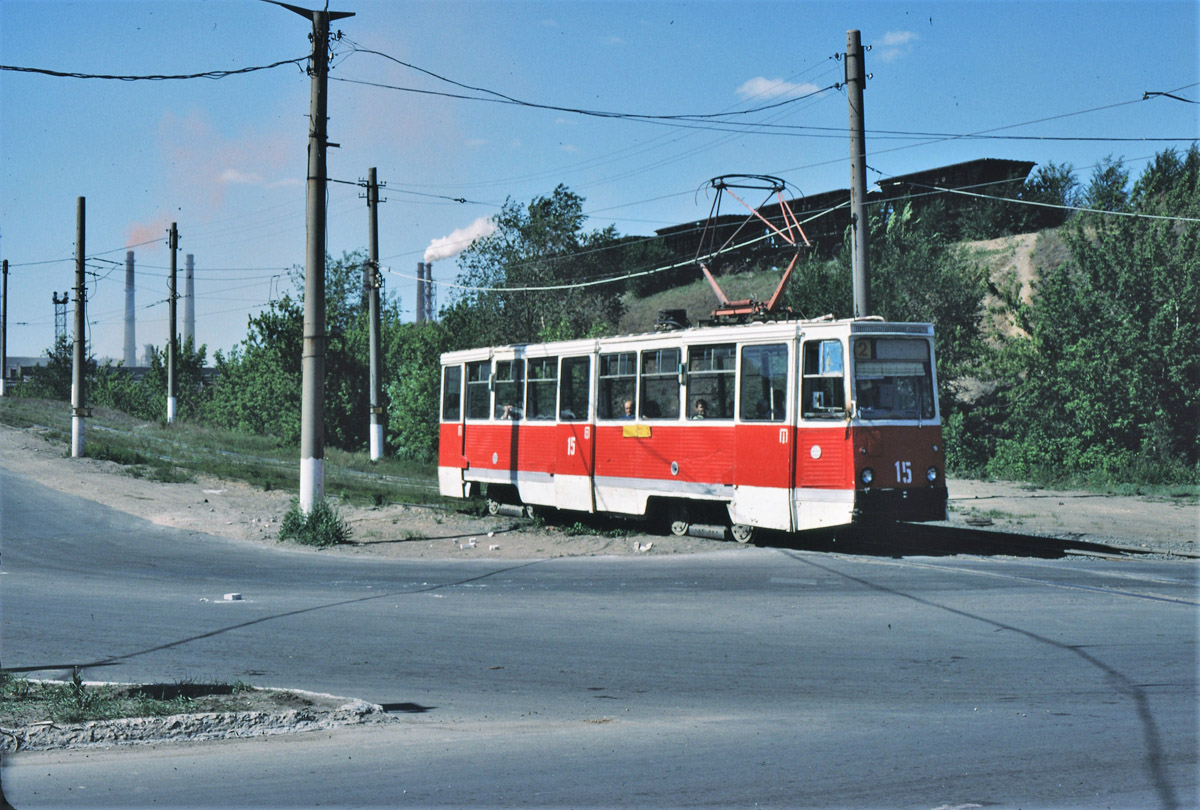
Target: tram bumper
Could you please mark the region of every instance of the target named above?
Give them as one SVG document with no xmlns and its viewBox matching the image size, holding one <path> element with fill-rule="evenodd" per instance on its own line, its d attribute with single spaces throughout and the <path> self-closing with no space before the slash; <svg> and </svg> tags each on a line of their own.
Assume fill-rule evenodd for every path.
<svg viewBox="0 0 1200 810">
<path fill-rule="evenodd" d="M 872 488 L 856 490 L 852 518 L 856 522 L 903 521 L 908 522 L 942 521 L 947 519 L 948 489 L 944 486 L 933 486 L 925 488 L 893 489 Z"/>
</svg>

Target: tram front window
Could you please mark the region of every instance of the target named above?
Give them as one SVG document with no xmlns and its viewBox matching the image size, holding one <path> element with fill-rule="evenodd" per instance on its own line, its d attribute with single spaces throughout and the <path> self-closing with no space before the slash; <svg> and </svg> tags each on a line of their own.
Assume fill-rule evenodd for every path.
<svg viewBox="0 0 1200 810">
<path fill-rule="evenodd" d="M 936 416 L 929 344 L 924 340 L 905 338 L 857 338 L 854 342 L 854 390 L 858 418 L 872 420 L 899 419 L 933 420 Z"/>
</svg>

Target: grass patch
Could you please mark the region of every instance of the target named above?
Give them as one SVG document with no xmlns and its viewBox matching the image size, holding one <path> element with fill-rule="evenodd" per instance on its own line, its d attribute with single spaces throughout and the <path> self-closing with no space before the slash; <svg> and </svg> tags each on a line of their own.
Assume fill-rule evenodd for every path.
<svg viewBox="0 0 1200 810">
<path fill-rule="evenodd" d="M 272 436 L 245 434 L 183 421 L 173 425 L 139 420 L 113 409 L 95 408 L 85 427 L 85 456 L 118 462 L 130 475 L 165 482 L 190 481 L 201 475 L 231 481 L 243 481 L 266 491 L 296 491 L 299 479 L 299 449 Z M 462 502 L 443 499 L 437 492 L 436 465 L 414 463 L 391 458 L 371 461 L 367 450 L 352 452 L 326 447 L 325 490 L 339 493 L 344 503 L 379 507 L 391 502 L 434 504 L 450 508 Z M 71 419 L 69 403 L 54 400 L 0 397 L 0 424 L 36 431 L 37 435 L 69 452 Z"/>
<path fill-rule="evenodd" d="M 28 680 L 0 672 L 0 726 L 12 728 L 47 722 L 71 724 L 140 717 L 154 717 L 207 712 L 229 712 L 273 709 L 300 708 L 312 702 L 293 693 L 275 690 L 260 690 L 242 682 L 205 684 L 190 682 L 137 685 L 109 684 L 85 684 L 77 668 L 68 682 Z"/>
<path fill-rule="evenodd" d="M 307 514 L 301 511 L 298 501 L 294 501 L 281 522 L 279 537 L 281 542 L 286 541 L 322 548 L 347 543 L 351 535 L 351 530 L 341 516 L 337 508 L 324 499 L 316 502 Z"/>
</svg>

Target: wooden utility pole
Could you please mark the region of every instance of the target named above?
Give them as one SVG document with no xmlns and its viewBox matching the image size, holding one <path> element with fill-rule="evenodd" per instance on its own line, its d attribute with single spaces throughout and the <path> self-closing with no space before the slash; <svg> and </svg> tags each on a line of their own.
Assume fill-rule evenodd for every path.
<svg viewBox="0 0 1200 810">
<path fill-rule="evenodd" d="M 326 207 L 327 89 L 329 27 L 331 21 L 354 16 L 352 12 L 338 12 L 305 9 L 275 0 L 269 0 L 312 21 L 312 49 L 311 66 L 307 190 L 304 322 L 302 365 L 301 445 L 299 507 L 302 513 L 309 514 L 315 503 L 324 498 L 324 437 L 323 433 L 325 334 L 325 239 Z"/>
<path fill-rule="evenodd" d="M 382 407 L 380 393 L 380 299 L 381 276 L 379 268 L 378 224 L 379 186 L 375 167 L 370 167 L 368 175 L 366 196 L 369 215 L 369 379 L 369 396 L 370 410 L 369 441 L 370 459 L 375 462 L 383 456 L 383 440 Z"/>
<path fill-rule="evenodd" d="M 85 304 L 86 300 L 85 257 L 85 197 L 77 197 L 76 279 L 75 292 L 74 334 L 72 377 L 72 429 L 71 452 L 73 458 L 83 457 L 85 453 L 85 420 L 87 414 L 85 390 L 86 332 Z"/>
<path fill-rule="evenodd" d="M 177 327 L 177 260 L 178 238 L 177 223 L 172 222 L 169 232 L 170 263 L 169 278 L 169 335 L 167 353 L 167 424 L 175 423 L 177 407 L 176 367 L 178 350 Z"/>
<path fill-rule="evenodd" d="M 868 248 L 869 223 L 866 211 L 866 172 L 865 123 L 863 111 L 863 93 L 866 77 L 863 51 L 859 30 L 848 30 L 845 58 L 845 78 L 849 107 L 849 132 L 851 175 L 851 211 L 853 275 L 854 317 L 870 316 L 870 282 Z"/>
</svg>

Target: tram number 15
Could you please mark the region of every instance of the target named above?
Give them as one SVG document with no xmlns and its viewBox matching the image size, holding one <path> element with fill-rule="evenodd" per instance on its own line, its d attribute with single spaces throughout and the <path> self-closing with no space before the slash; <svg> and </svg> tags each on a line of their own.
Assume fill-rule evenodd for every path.
<svg viewBox="0 0 1200 810">
<path fill-rule="evenodd" d="M 912 482 L 912 470 L 910 461 L 896 461 L 895 464 L 897 483 L 901 483 L 908 484 Z"/>
<path fill-rule="evenodd" d="M 568 437 L 567 442 L 567 455 L 572 456 L 576 455 L 576 441 L 575 437 Z"/>
</svg>

